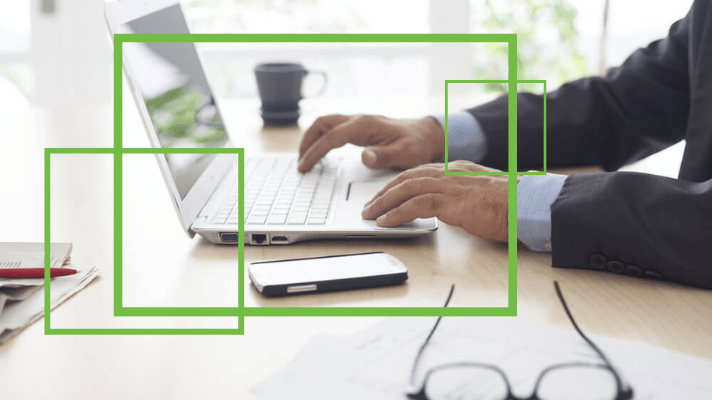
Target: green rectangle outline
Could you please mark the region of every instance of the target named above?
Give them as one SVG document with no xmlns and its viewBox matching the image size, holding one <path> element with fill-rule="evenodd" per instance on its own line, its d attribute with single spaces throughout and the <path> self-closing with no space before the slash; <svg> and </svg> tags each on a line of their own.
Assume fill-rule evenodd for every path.
<svg viewBox="0 0 712 400">
<path fill-rule="evenodd" d="M 511 81 L 516 81 L 516 34 L 115 34 L 114 38 L 115 48 L 115 104 L 122 104 L 121 68 L 122 44 L 130 42 L 213 42 L 217 41 L 240 42 L 426 42 L 506 42 L 508 46 L 508 73 Z M 516 223 L 510 225 L 509 234 L 510 239 L 509 252 L 508 307 L 455 307 L 451 308 L 431 307 L 243 307 L 244 316 L 440 316 L 516 316 L 517 305 L 516 276 Z M 115 145 L 123 151 L 122 132 L 120 124 L 115 131 Z M 513 126 L 511 116 L 512 104 L 510 100 L 509 137 L 514 136 L 516 141 L 516 117 Z M 509 192 L 511 197 L 512 187 L 516 198 L 516 174 L 513 181 L 510 176 Z M 516 145 L 513 153 L 510 145 L 510 158 L 516 159 Z M 516 98 L 513 104 L 513 112 L 516 116 Z M 514 220 L 516 221 L 516 210 L 514 210 Z M 117 116 L 115 122 L 121 119 Z"/>
<path fill-rule="evenodd" d="M 114 158 L 114 265 L 118 267 L 119 284 L 116 283 L 118 269 L 114 269 L 115 278 L 114 293 L 114 313 L 116 317 L 116 294 L 122 295 L 121 274 L 121 234 L 117 235 L 117 228 L 121 233 L 121 207 L 116 207 L 117 197 L 121 206 L 121 158 L 124 153 L 139 154 L 174 153 L 173 149 L 142 149 L 88 148 L 45 148 L 44 159 L 44 234 L 45 268 L 44 307 L 44 331 L 45 335 L 244 335 L 244 316 L 239 311 L 241 307 L 209 308 L 190 307 L 176 308 L 147 308 L 147 312 L 127 313 L 132 316 L 184 316 L 194 314 L 196 309 L 202 311 L 198 316 L 225 316 L 238 317 L 239 328 L 127 328 L 51 328 L 50 260 L 51 204 L 50 198 L 51 188 L 51 154 L 111 154 Z M 244 248 L 244 241 L 240 236 L 239 278 L 240 292 L 239 305 L 244 305 Z M 231 153 L 238 154 L 241 171 L 244 164 L 244 148 L 232 148 L 230 149 L 219 149 L 214 153 Z M 212 153 L 199 149 L 176 149 L 175 153 Z M 244 183 L 244 173 L 239 173 L 240 184 Z"/>
<path fill-rule="evenodd" d="M 516 65 L 516 49 L 513 53 L 510 48 L 509 53 L 510 80 L 445 80 L 445 114 L 444 118 L 445 144 L 445 175 L 508 175 L 508 204 L 517 204 L 517 175 L 546 175 L 547 166 L 546 157 L 546 140 L 547 136 L 546 129 L 546 80 L 520 80 L 510 78 L 516 76 L 516 69 L 512 72 L 512 64 Z M 464 172 L 448 171 L 448 165 L 449 130 L 448 123 L 448 83 L 508 83 L 508 171 L 496 172 Z M 543 172 L 517 172 L 517 90 L 516 83 L 542 83 L 544 88 L 543 105 Z M 516 267 L 517 251 L 517 207 L 508 207 L 508 275 L 509 281 L 508 285 L 509 305 L 514 301 L 516 316 L 516 304 L 517 298 L 516 293 L 517 271 Z"/>
<path fill-rule="evenodd" d="M 241 311 L 244 307 L 244 239 L 244 235 L 238 235 L 238 284 L 239 290 L 237 307 L 124 307 L 123 302 L 123 279 L 122 256 L 123 243 L 122 220 L 123 205 L 122 194 L 123 187 L 122 166 L 124 154 L 238 154 L 238 183 L 239 203 L 244 205 L 244 148 L 173 148 L 167 149 L 145 148 L 122 148 L 120 152 L 115 155 L 114 180 L 115 201 L 114 205 L 115 229 L 115 256 L 114 281 L 114 316 L 132 316 L 171 317 L 180 316 L 184 317 L 233 316 L 244 317 Z M 244 232 L 244 208 L 240 207 L 238 211 L 238 232 Z"/>
<path fill-rule="evenodd" d="M 451 83 L 509 83 L 509 80 L 445 80 L 445 112 L 444 121 L 445 143 L 445 175 L 507 175 L 510 173 L 505 171 L 495 172 L 471 172 L 449 171 L 448 168 L 449 160 L 448 151 L 449 137 L 448 86 Z M 546 80 L 516 80 L 516 84 L 523 83 L 543 83 L 543 171 L 531 172 L 518 172 L 517 175 L 546 175 L 547 171 L 547 123 L 546 121 L 547 117 L 546 113 L 547 91 Z M 511 90 L 508 94 L 511 95 Z M 516 91 L 513 93 L 516 95 Z"/>
<path fill-rule="evenodd" d="M 517 43 L 516 34 L 162 34 L 158 35 L 136 34 L 115 34 L 114 39 L 114 148 L 56 149 L 46 149 L 45 154 L 45 295 L 45 334 L 106 334 L 110 335 L 129 334 L 244 334 L 244 316 L 517 316 L 516 244 L 517 240 L 516 207 L 511 207 L 509 213 L 510 220 L 508 254 L 509 273 L 508 282 L 508 307 L 502 307 L 311 307 L 245 307 L 241 301 L 240 325 L 239 329 L 54 329 L 50 328 L 49 262 L 50 230 L 49 189 L 50 154 L 59 153 L 107 154 L 142 153 L 160 153 L 159 149 L 139 149 L 123 148 L 122 127 L 122 48 L 123 42 L 354 42 L 503 42 L 508 44 L 508 83 L 517 83 L 516 65 Z M 509 96 L 509 171 L 516 171 L 516 114 L 516 96 Z M 130 313 L 140 309 L 150 314 L 158 312 L 168 316 L 192 316 L 201 308 L 183 307 L 179 308 L 129 307 Z M 509 201 L 516 203 L 516 174 L 509 174 Z M 225 316 L 229 308 L 212 308 L 206 315 Z M 240 273 L 241 300 L 244 299 L 244 268 Z M 240 244 L 244 246 L 244 237 L 240 234 Z M 240 254 L 244 260 L 244 247 Z"/>
</svg>

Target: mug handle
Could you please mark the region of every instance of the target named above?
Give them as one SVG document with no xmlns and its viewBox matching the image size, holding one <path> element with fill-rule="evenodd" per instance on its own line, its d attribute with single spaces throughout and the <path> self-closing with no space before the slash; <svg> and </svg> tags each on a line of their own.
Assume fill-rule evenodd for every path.
<svg viewBox="0 0 712 400">
<path fill-rule="evenodd" d="M 309 70 L 305 76 L 308 75 L 312 74 L 317 75 L 321 75 L 323 79 L 323 83 L 322 86 L 316 93 L 308 95 L 309 96 L 302 95 L 302 98 L 314 97 L 323 94 L 326 88 L 328 79 L 327 80 L 327 75 L 324 71 L 310 70 Z"/>
</svg>

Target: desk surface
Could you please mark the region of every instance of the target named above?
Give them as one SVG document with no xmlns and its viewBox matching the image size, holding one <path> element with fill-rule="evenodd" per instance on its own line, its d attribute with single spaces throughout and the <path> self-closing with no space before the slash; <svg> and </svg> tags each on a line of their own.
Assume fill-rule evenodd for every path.
<svg viewBox="0 0 712 400">
<path fill-rule="evenodd" d="M 252 317 L 245 320 L 245 336 L 44 336 L 42 323 L 36 323 L 0 348 L 0 376 L 3 398 L 196 398 L 251 398 L 250 386 L 283 367 L 308 339 L 319 333 L 348 333 L 368 326 L 375 317 L 340 317 L 280 318 Z M 556 326 L 569 326 L 553 290 L 552 280 L 559 280 L 574 315 L 586 332 L 637 340 L 696 355 L 712 357 L 712 291 L 597 272 L 551 268 L 550 254 L 532 252 L 520 245 L 518 256 L 518 317 Z M 237 247 L 212 245 L 199 238 L 191 240 L 181 230 L 152 155 L 124 155 L 124 304 L 128 306 L 237 306 Z M 412 240 L 374 241 L 322 241 L 283 246 L 245 248 L 245 262 L 379 250 L 393 254 L 409 266 L 409 283 L 399 287 L 265 300 L 244 280 L 246 306 L 409 306 L 442 304 L 450 284 L 457 281 L 454 306 L 505 306 L 507 302 L 507 246 L 474 238 L 457 228 L 442 224 L 434 234 Z M 52 157 L 52 241 L 72 241 L 75 245 L 72 257 L 76 266 L 96 265 L 103 271 L 100 278 L 52 313 L 52 328 L 159 327 L 238 327 L 237 318 L 183 318 L 113 317 L 113 220 L 112 203 L 113 161 L 109 155 L 85 155 Z M 0 171 L 6 195 L 0 197 L 1 241 L 43 241 L 43 147 L 106 147 L 112 144 L 112 109 L 107 106 L 52 110 L 18 107 L 3 118 L 8 134 L 0 135 Z M 299 128 L 264 128 L 256 113 L 257 105 L 226 102 L 223 108 L 235 142 L 251 151 L 291 151 L 299 141 Z M 413 105 L 414 100 L 374 99 L 358 101 L 326 101 L 306 104 L 300 127 L 305 128 L 317 116 L 316 112 L 380 112 L 401 105 L 391 116 L 416 116 L 437 111 L 442 102 L 423 102 Z M 147 141 L 131 107 L 124 120 L 125 146 L 147 146 Z"/>
</svg>

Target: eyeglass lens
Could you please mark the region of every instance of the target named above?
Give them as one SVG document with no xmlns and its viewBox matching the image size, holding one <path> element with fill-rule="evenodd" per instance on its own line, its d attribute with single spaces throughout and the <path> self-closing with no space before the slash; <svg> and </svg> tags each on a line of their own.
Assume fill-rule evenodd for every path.
<svg viewBox="0 0 712 400">
<path fill-rule="evenodd" d="M 455 399 L 470 400 L 510 400 L 506 381 L 502 375 L 491 369 L 477 366 L 456 365 L 454 366 L 445 366 L 434 371 L 427 377 L 425 384 L 425 394 L 429 400 L 451 400 Z M 615 400 L 617 393 L 617 388 L 615 376 L 610 370 L 603 366 L 572 365 L 553 369 L 546 372 L 537 388 L 535 399 L 542 400 Z"/>
</svg>

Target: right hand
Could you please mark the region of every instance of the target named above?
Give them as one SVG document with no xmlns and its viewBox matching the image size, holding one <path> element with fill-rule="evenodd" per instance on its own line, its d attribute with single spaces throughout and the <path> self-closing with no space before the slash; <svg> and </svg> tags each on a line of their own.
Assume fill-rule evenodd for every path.
<svg viewBox="0 0 712 400">
<path fill-rule="evenodd" d="M 368 168 L 410 168 L 418 165 L 432 162 L 442 157 L 444 153 L 444 131 L 437 121 L 430 117 L 415 120 L 393 119 L 381 116 L 367 115 L 346 116 L 342 115 L 329 115 L 318 118 L 306 132 L 300 143 L 298 171 L 307 172 L 324 156 L 332 149 L 340 147 L 347 143 L 351 143 L 366 147 L 362 154 L 362 161 Z"/>
</svg>

